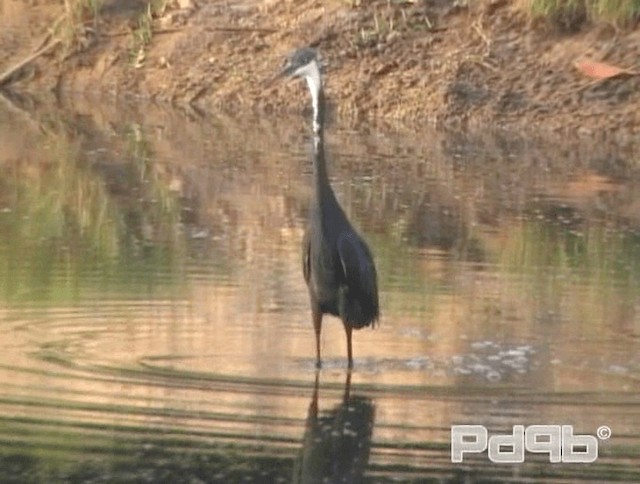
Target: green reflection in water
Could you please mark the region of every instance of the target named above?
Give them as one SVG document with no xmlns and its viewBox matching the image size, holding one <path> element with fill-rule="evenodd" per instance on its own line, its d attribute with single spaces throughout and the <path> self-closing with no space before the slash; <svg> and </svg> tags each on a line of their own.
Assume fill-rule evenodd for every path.
<svg viewBox="0 0 640 484">
<path fill-rule="evenodd" d="M 416 261 L 417 255 L 409 250 L 395 234 L 378 234 L 362 232 L 370 244 L 375 250 L 374 257 L 378 268 L 379 286 L 383 296 L 385 313 L 399 311 L 403 312 L 424 314 L 427 318 L 434 311 L 436 295 L 445 289 L 435 276 L 429 277 L 416 270 Z M 391 288 L 402 286 L 402 292 L 399 294 Z"/>
<path fill-rule="evenodd" d="M 95 284 L 109 283 L 110 291 L 129 292 L 137 288 L 147 290 L 148 286 L 137 281 L 135 275 L 142 274 L 146 283 L 156 274 L 162 274 L 162 284 L 175 282 L 185 244 L 179 231 L 179 205 L 165 180 L 156 170 L 147 144 L 135 125 L 129 128 L 124 160 L 92 163 L 82 145 L 84 139 L 67 133 L 64 127 L 45 131 L 35 142 L 44 149 L 39 151 L 39 158 L 20 160 L 9 167 L 10 174 L 0 181 L 0 200 L 2 204 L 0 221 L 0 297 L 9 302 L 27 301 L 32 303 L 76 300 L 80 291 L 80 279 L 86 287 L 92 273 L 100 272 Z"/>
<path fill-rule="evenodd" d="M 24 484 L 48 482 L 108 482 L 112 483 L 157 482 L 288 482 L 293 462 L 287 452 L 277 452 L 271 447 L 199 442 L 186 438 L 167 439 L 161 432 L 150 432 L 146 435 L 110 438 L 106 436 L 92 434 L 88 445 L 86 435 L 79 437 L 64 433 L 57 434 L 57 440 L 51 440 L 51 435 L 31 435 L 31 441 L 37 441 L 39 437 L 47 437 L 51 444 L 23 452 L 17 447 L 13 452 L 0 455 L 0 466 L 4 475 L 3 482 L 14 482 Z"/>
<path fill-rule="evenodd" d="M 640 237 L 633 233 L 609 229 L 603 226 L 589 226 L 579 230 L 568 229 L 546 221 L 528 220 L 512 229 L 509 239 L 501 255 L 503 267 L 509 271 L 536 276 L 528 278 L 537 283 L 549 284 L 552 280 L 572 282 L 572 278 L 578 277 L 584 282 L 610 287 L 618 286 L 625 287 L 636 285 L 640 282 Z"/>
<path fill-rule="evenodd" d="M 499 256 L 500 265 L 506 273 L 514 275 L 525 284 L 527 303 L 540 323 L 563 320 L 570 321 L 577 332 L 567 334 L 567 338 L 583 337 L 599 339 L 618 338 L 620 333 L 633 332 L 631 327 L 640 279 L 640 238 L 631 231 L 612 230 L 605 224 L 587 224 L 577 227 L 567 227 L 552 221 L 541 219 L 529 219 L 512 228 Z"/>
</svg>

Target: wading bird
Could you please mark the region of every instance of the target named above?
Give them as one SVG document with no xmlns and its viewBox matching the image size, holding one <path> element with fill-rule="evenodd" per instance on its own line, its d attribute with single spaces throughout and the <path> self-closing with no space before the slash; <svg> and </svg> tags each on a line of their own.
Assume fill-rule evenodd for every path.
<svg viewBox="0 0 640 484">
<path fill-rule="evenodd" d="M 325 163 L 323 139 L 325 104 L 318 52 L 310 48 L 301 48 L 288 57 L 279 76 L 305 78 L 310 92 L 313 109 L 313 181 L 314 189 L 310 207 L 309 224 L 303 240 L 303 274 L 308 287 L 316 342 L 316 366 L 321 367 L 320 338 L 323 314 L 331 314 L 341 318 L 346 334 L 349 369 L 353 366 L 352 347 L 352 331 L 375 324 L 379 316 L 379 311 L 376 269 L 368 246 L 353 228 L 337 200 L 329 182 Z"/>
</svg>

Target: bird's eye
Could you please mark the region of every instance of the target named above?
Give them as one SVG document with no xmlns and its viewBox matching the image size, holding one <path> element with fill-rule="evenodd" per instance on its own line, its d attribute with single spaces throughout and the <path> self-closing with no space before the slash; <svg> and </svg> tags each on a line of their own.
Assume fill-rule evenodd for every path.
<svg viewBox="0 0 640 484">
<path fill-rule="evenodd" d="M 285 68 L 289 66 L 291 62 L 291 59 L 288 57 L 287 57 L 283 59 L 281 68 Z"/>
</svg>

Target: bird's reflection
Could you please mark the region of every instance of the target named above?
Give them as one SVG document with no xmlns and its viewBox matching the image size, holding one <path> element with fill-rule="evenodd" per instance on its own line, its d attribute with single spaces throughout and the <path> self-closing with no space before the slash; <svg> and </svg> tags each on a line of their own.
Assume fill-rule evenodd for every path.
<svg viewBox="0 0 640 484">
<path fill-rule="evenodd" d="M 297 458 L 294 468 L 293 483 L 354 483 L 361 482 L 368 463 L 374 422 L 375 410 L 373 401 L 366 396 L 352 395 L 350 389 L 352 372 L 348 372 L 342 402 L 327 412 L 319 413 L 318 407 L 319 389 L 319 375 L 316 371 L 314 388 L 307 418 L 302 448 Z"/>
</svg>

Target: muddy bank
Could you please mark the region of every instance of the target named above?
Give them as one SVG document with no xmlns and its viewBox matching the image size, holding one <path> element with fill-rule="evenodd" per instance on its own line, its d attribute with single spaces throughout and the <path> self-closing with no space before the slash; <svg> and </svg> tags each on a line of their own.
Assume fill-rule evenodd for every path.
<svg viewBox="0 0 640 484">
<path fill-rule="evenodd" d="M 122 96 L 137 96 L 210 110 L 225 107 L 274 111 L 304 109 L 307 101 L 303 83 L 268 85 L 266 81 L 278 70 L 284 56 L 293 48 L 310 44 L 320 49 L 327 62 L 326 88 L 336 114 L 345 120 L 397 122 L 417 130 L 424 124 L 458 128 L 504 127 L 520 131 L 570 133 L 590 138 L 609 135 L 632 138 L 640 129 L 640 75 L 628 75 L 602 80 L 591 79 L 574 67 L 577 61 L 586 58 L 634 70 L 640 58 L 640 30 L 621 31 L 608 26 L 586 27 L 569 35 L 550 25 L 531 22 L 513 1 L 501 0 L 474 2 L 472 6 L 447 0 L 396 3 L 371 1 L 360 5 L 334 0 L 205 2 L 184 0 L 171 3 L 149 16 L 145 2 L 105 1 L 97 19 L 88 19 L 71 41 L 36 59 L 11 85 L 13 89 L 62 92 L 87 91 Z M 12 23 L 0 36 L 0 47 L 10 54 L 0 63 L 2 71 L 32 53 L 51 24 L 62 12 L 58 2 L 42 2 L 34 7 L 20 9 L 14 1 L 14 11 L 3 12 L 4 24 Z"/>
</svg>

